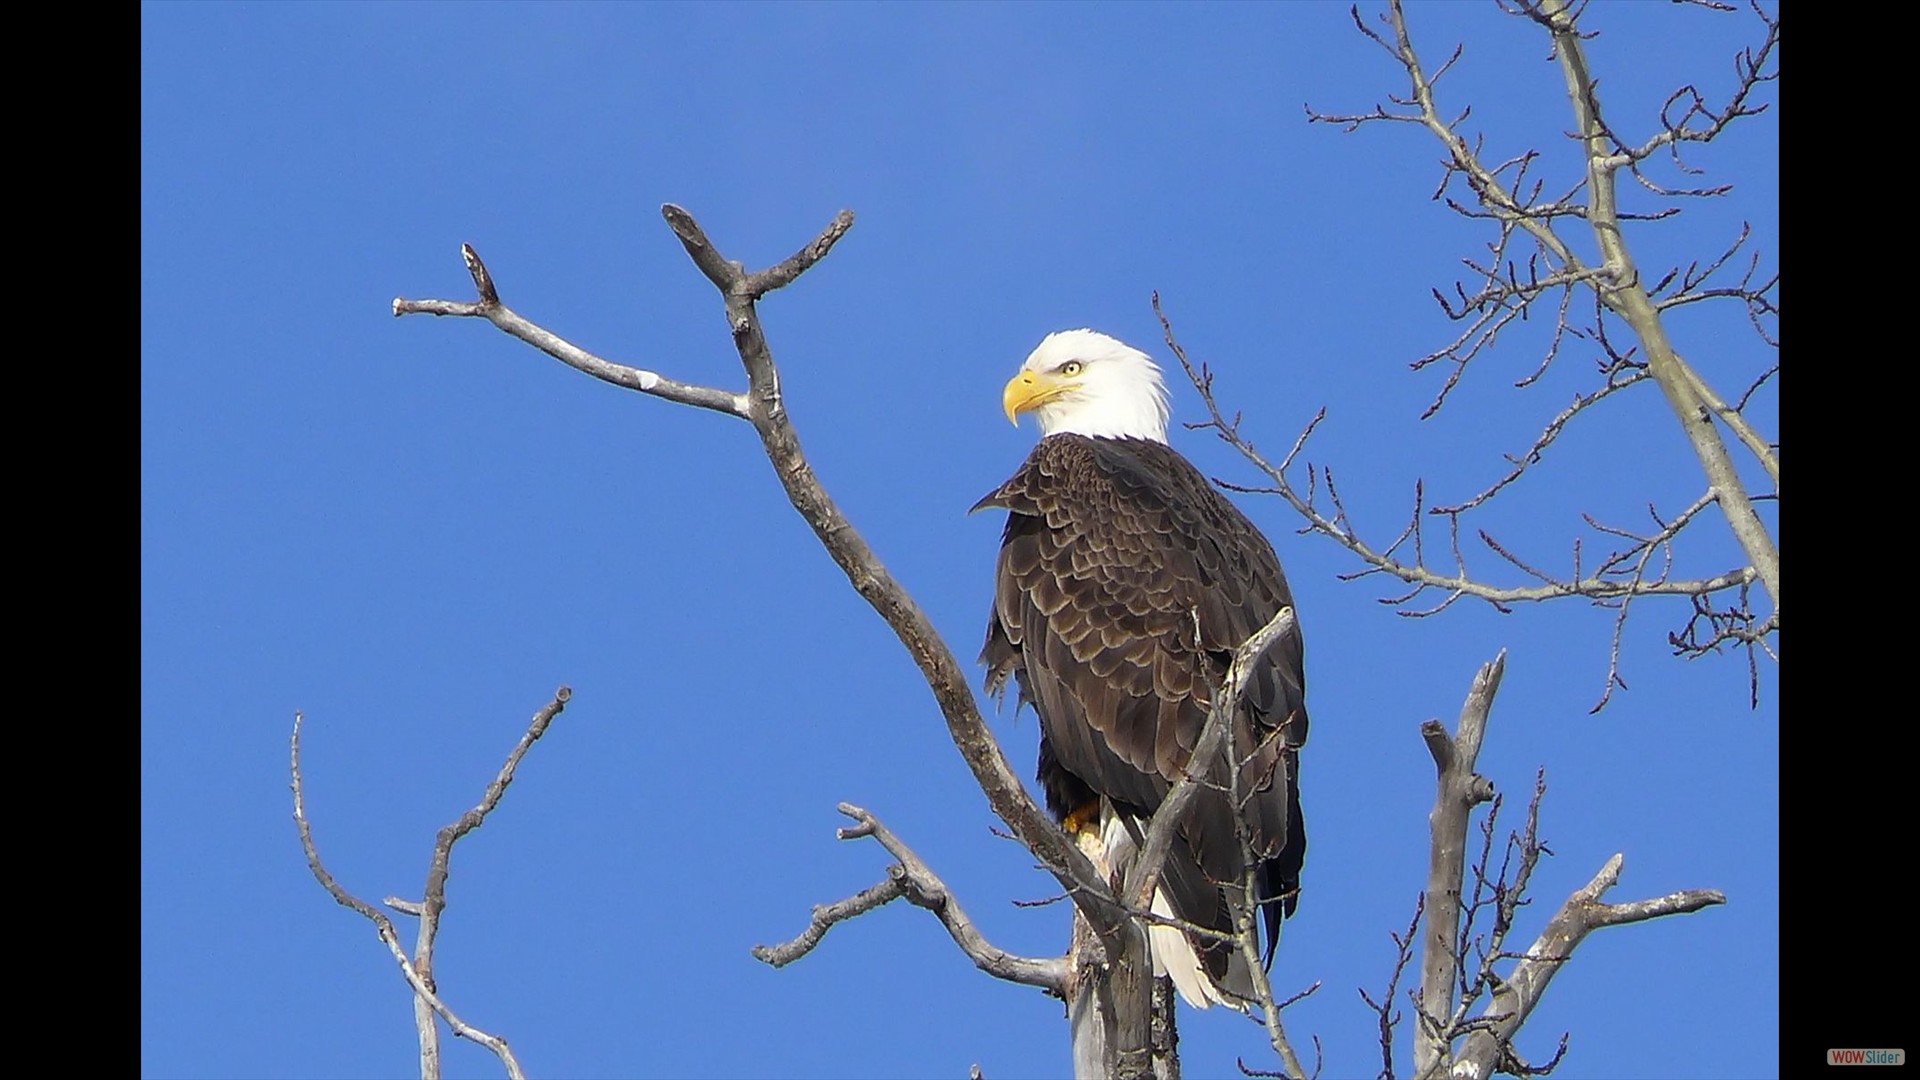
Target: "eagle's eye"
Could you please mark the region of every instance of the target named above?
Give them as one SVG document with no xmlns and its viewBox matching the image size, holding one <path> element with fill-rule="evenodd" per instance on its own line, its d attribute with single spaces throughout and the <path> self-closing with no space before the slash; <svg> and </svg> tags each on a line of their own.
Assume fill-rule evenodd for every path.
<svg viewBox="0 0 1920 1080">
<path fill-rule="evenodd" d="M 1077 376 L 1081 371 L 1083 366 L 1081 362 L 1076 360 L 1071 360 L 1061 365 L 1057 370 L 1062 376 L 1069 377 Z"/>
</svg>

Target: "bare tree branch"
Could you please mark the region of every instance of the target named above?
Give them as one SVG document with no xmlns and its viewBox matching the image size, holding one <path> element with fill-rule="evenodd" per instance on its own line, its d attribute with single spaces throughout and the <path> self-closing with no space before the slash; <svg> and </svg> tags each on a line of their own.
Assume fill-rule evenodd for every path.
<svg viewBox="0 0 1920 1080">
<path fill-rule="evenodd" d="M 477 805 L 438 832 L 421 903 L 411 913 L 419 916 L 414 963 L 424 984 L 434 988 L 433 957 L 441 916 L 446 906 L 446 887 L 453 844 L 480 826 L 499 803 L 526 753 L 546 732 L 550 724 L 570 699 L 571 689 L 563 685 L 549 704 L 536 714 Z M 427 1075 L 426 1058 L 433 1057 L 437 1076 L 438 1033 L 426 1011 L 425 999 L 415 997 L 416 1019 L 422 1033 L 423 1076 Z M 387 898 L 388 905 L 398 907 L 394 898 Z"/>
<path fill-rule="evenodd" d="M 457 1036 L 475 1041 L 497 1054 L 513 1080 L 524 1080 L 524 1072 L 504 1039 L 471 1026 L 453 1012 L 439 997 L 432 976 L 432 959 L 439 918 L 446 905 L 445 890 L 452 845 L 479 826 L 497 806 L 525 753 L 543 734 L 571 697 L 571 690 L 561 686 L 552 701 L 538 712 L 479 803 L 437 834 L 424 901 L 417 904 L 391 897 L 386 902 L 394 909 L 422 917 L 416 957 L 410 959 L 400 942 L 395 926 L 385 914 L 346 890 L 323 865 L 305 811 L 301 752 L 302 714 L 296 713 L 291 739 L 291 766 L 294 818 L 309 866 L 319 883 L 335 900 L 371 921 L 415 992 L 423 1080 L 436 1080 L 440 1074 L 438 1032 L 432 1017 L 439 1016 Z"/>
<path fill-rule="evenodd" d="M 1487 1023 L 1469 1035 L 1449 1074 L 1467 1080 L 1484 1080 L 1513 1055 L 1511 1040 L 1543 996 L 1549 982 L 1591 931 L 1608 926 L 1626 925 L 1668 915 L 1690 913 L 1727 902 L 1723 892 L 1711 889 L 1689 890 L 1625 904 L 1605 904 L 1600 898 L 1617 883 L 1625 856 L 1616 853 L 1589 883 L 1571 895 L 1506 979 L 1502 981 L 1481 1017 Z"/>
<path fill-rule="evenodd" d="M 1016 956 L 988 943 L 946 885 L 915 853 L 868 810 L 843 802 L 837 808 L 859 824 L 836 833 L 842 841 L 871 836 L 899 861 L 889 867 L 887 879 L 852 897 L 832 904 L 816 906 L 809 926 L 799 937 L 775 946 L 755 946 L 753 956 L 775 967 L 785 966 L 813 949 L 832 925 L 902 897 L 938 916 L 957 945 L 980 969 L 1000 979 L 1041 988 L 1064 998 L 1068 963 L 1065 956 L 1041 959 Z"/>
<path fill-rule="evenodd" d="M 1587 149 L 1590 198 L 1588 218 L 1614 284 L 1598 289 L 1602 301 L 1631 326 L 1646 349 L 1651 370 L 1688 437 L 1734 533 L 1777 606 L 1779 599 L 1778 551 L 1769 533 L 1754 511 L 1722 440 L 1711 422 L 1714 412 L 1706 402 L 1718 396 L 1700 393 L 1705 384 L 1698 372 L 1681 358 L 1668 340 L 1662 320 L 1643 287 L 1641 276 L 1619 226 L 1615 188 L 1617 169 L 1634 161 L 1632 153 L 1612 155 L 1594 81 L 1572 11 L 1564 0 L 1540 0 L 1538 7 L 1523 3 L 1523 8 L 1550 31 L 1574 107 L 1577 129 Z M 1777 38 L 1777 21 L 1768 20 L 1769 37 L 1759 61 L 1763 64 Z M 1699 138 L 1711 138 L 1723 128 L 1726 120 L 1719 120 Z"/>
<path fill-rule="evenodd" d="M 884 880 L 848 898 L 829 904 L 814 905 L 809 926 L 797 937 L 776 945 L 756 945 L 751 951 L 755 958 L 776 968 L 786 966 L 813 950 L 833 925 L 860 915 L 906 895 L 904 876 L 895 876 L 890 868 L 889 876 Z"/>
<path fill-rule="evenodd" d="M 754 300 L 790 283 L 824 257 L 839 240 L 853 226 L 854 216 L 850 210 L 842 210 L 821 234 L 783 262 L 771 268 L 749 275 L 744 288 Z M 678 208 L 667 207 L 668 220 L 677 233 L 685 239 L 682 223 L 677 223 L 671 210 Z M 693 232 L 698 233 L 698 226 L 682 211 L 680 215 L 685 224 L 692 227 Z"/>
<path fill-rule="evenodd" d="M 1423 921 L 1421 986 L 1413 993 L 1418 1019 L 1413 1037 L 1416 1077 L 1489 1077 L 1494 1070 L 1529 1076 L 1551 1070 L 1561 1055 L 1541 1067 L 1525 1064 L 1513 1049 L 1512 1040 L 1557 970 L 1591 929 L 1691 911 L 1725 901 L 1719 890 L 1692 890 L 1623 906 L 1600 903 L 1600 896 L 1617 881 L 1622 857 L 1616 855 L 1595 879 L 1566 902 L 1527 952 L 1515 957 L 1504 944 L 1522 906 L 1539 856 L 1548 853 L 1538 834 L 1539 807 L 1545 791 L 1544 775 L 1538 777 L 1523 833 L 1510 838 L 1498 873 L 1489 865 L 1499 804 L 1490 782 L 1474 770 L 1504 668 L 1504 652 L 1477 673 L 1453 737 L 1434 719 L 1421 724 L 1421 733 L 1437 766 L 1438 786 L 1431 822 L 1429 883 L 1415 914 L 1416 925 Z M 1483 826 L 1481 853 L 1473 868 L 1474 884 L 1470 900 L 1463 896 L 1467 831 L 1474 806 L 1492 800 L 1495 808 Z M 1392 995 L 1410 948 L 1396 936 L 1402 952 L 1386 996 L 1378 1002 L 1361 994 L 1380 1016 L 1385 1076 L 1391 1076 Z M 1475 918 L 1482 909 L 1491 910 L 1493 923 L 1483 940 L 1476 936 Z M 1495 963 L 1511 958 L 1519 961 L 1504 978 L 1494 971 Z M 1468 1013 L 1490 991 L 1492 996 L 1477 1016 Z M 1469 951 L 1479 952 L 1472 976 L 1467 975 Z"/>
<path fill-rule="evenodd" d="M 391 310 L 396 317 L 412 314 L 482 318 L 515 337 L 582 372 L 609 383 L 687 405 L 745 418 L 749 417 L 745 396 L 713 388 L 680 382 L 651 371 L 607 361 L 522 318 L 500 302 L 490 273 L 471 245 L 461 245 L 462 256 L 481 297 L 475 302 L 394 299 Z"/>
<path fill-rule="evenodd" d="M 1695 369 L 1689 366 L 1682 370 L 1691 387 L 1713 415 L 1728 426 L 1761 464 L 1772 481 L 1775 493 L 1779 491 L 1779 464 L 1772 447 L 1760 433 L 1750 425 L 1742 413 L 1719 397 L 1700 377 Z"/>
<path fill-rule="evenodd" d="M 1211 373 L 1191 362 L 1175 337 L 1157 296 L 1153 300 L 1170 348 L 1188 373 L 1209 411 L 1210 420 L 1190 427 L 1214 429 L 1219 438 L 1237 450 L 1272 480 L 1273 487 L 1250 487 L 1217 481 L 1229 490 L 1279 495 L 1309 522 L 1307 528 L 1338 541 L 1369 566 L 1363 573 L 1384 572 L 1418 587 L 1414 592 L 1391 602 L 1401 603 L 1430 589 L 1479 598 L 1502 610 L 1515 603 L 1547 601 L 1575 595 L 1599 600 L 1658 595 L 1692 596 L 1736 588 L 1756 578 L 1751 568 L 1736 568 L 1706 579 L 1625 580 L 1588 573 L 1559 578 L 1533 571 L 1547 583 L 1535 586 L 1495 586 L 1473 579 L 1464 568 L 1464 559 L 1456 558 L 1461 567 L 1450 574 L 1429 569 L 1423 557 L 1407 563 L 1393 555 L 1401 540 L 1379 551 L 1356 535 L 1343 508 L 1330 516 L 1320 510 L 1310 492 L 1302 494 L 1285 472 L 1324 415 L 1324 410 L 1307 425 L 1283 464 L 1276 465 L 1267 460 L 1252 442 L 1239 434 L 1238 423 L 1225 417 L 1211 388 Z M 1417 523 L 1400 539 L 1417 538 Z M 1330 468 L 1321 472 L 1331 481 Z"/>
<path fill-rule="evenodd" d="M 1421 1021 L 1415 1035 L 1415 1069 L 1420 1076 L 1429 1074 L 1445 1051 L 1445 1040 L 1435 1037 L 1434 1025 L 1452 1014 L 1451 998 L 1457 976 L 1456 934 L 1460 916 L 1460 890 L 1464 872 L 1467 823 L 1472 808 L 1494 797 L 1492 783 L 1474 771 L 1491 706 L 1504 672 L 1505 650 L 1478 671 L 1461 712 L 1455 736 L 1450 738 L 1441 722 L 1431 719 L 1420 726 L 1438 773 L 1438 791 L 1430 819 L 1430 865 L 1423 907 L 1426 918 L 1422 952 Z"/>
<path fill-rule="evenodd" d="M 422 313 L 483 317 L 506 332 L 603 381 L 681 403 L 737 415 L 753 423 L 788 496 L 858 592 L 896 632 L 928 680 L 957 745 L 997 813 L 1061 880 L 1095 897 L 1106 890 L 1084 858 L 1032 802 L 980 716 L 963 671 L 920 608 L 896 582 L 829 497 L 808 464 L 785 410 L 777 373 L 753 304 L 762 294 L 789 283 L 824 256 L 852 225 L 854 215 L 845 210 L 817 237 L 775 268 L 753 274 L 721 255 L 691 214 L 670 204 L 661 211 L 694 262 L 724 296 L 735 343 L 749 376 L 749 392 L 737 394 L 675 382 L 651 372 L 612 363 L 590 355 L 506 309 L 495 297 L 491 276 L 469 245 L 462 252 L 483 298 L 477 303 L 394 300 L 395 315 Z M 1105 904 L 1109 924 L 1121 916 L 1118 903 Z"/>
<path fill-rule="evenodd" d="M 790 282 L 825 254 L 852 224 L 852 213 L 844 211 L 813 241 L 775 270 L 753 275 L 721 256 L 690 213 L 670 204 L 661 211 L 695 263 L 723 295 L 736 349 L 748 373 L 747 414 L 789 499 L 856 590 L 893 629 L 923 673 L 948 724 L 950 734 L 995 811 L 1068 890 L 1106 937 L 1126 926 L 1126 915 L 1084 856 L 1030 798 L 980 714 L 965 673 L 918 604 L 891 575 L 827 493 L 806 458 L 785 408 L 776 367 L 754 304 L 761 293 Z"/>
</svg>

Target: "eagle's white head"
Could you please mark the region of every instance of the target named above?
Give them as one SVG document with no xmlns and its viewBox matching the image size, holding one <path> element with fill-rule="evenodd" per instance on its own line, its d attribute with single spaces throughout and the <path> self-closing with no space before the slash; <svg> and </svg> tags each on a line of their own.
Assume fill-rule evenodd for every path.
<svg viewBox="0 0 1920 1080">
<path fill-rule="evenodd" d="M 1099 437 L 1132 437 L 1165 443 L 1169 413 L 1168 396 L 1160 370 L 1146 354 L 1091 328 L 1053 332 L 1034 349 L 1004 391 L 1003 402 L 1009 420 L 1017 424 L 1019 413 L 1034 412 L 1044 437 L 1064 432 Z"/>
</svg>

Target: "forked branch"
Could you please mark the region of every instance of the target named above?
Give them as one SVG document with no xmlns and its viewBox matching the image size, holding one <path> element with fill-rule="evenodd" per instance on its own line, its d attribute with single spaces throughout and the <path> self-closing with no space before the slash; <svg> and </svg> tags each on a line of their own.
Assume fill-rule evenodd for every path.
<svg viewBox="0 0 1920 1080">
<path fill-rule="evenodd" d="M 1415 916 L 1421 928 L 1421 985 L 1415 993 L 1414 1075 L 1421 1078 L 1458 1077 L 1482 1080 L 1498 1070 L 1523 1075 L 1551 1068 L 1525 1066 L 1511 1044 L 1555 973 L 1592 929 L 1694 911 L 1726 901 L 1718 890 L 1697 889 L 1624 905 L 1601 904 L 1600 897 L 1617 882 L 1623 856 L 1615 855 L 1596 878 L 1569 898 L 1525 954 L 1509 954 L 1504 943 L 1526 896 L 1538 858 L 1547 851 L 1537 831 L 1544 780 L 1537 780 L 1523 833 L 1509 841 L 1506 858 L 1497 872 L 1490 867 L 1495 819 L 1487 819 L 1470 895 L 1466 887 L 1468 834 L 1473 808 L 1490 800 L 1498 807 L 1491 782 L 1474 770 L 1503 670 L 1505 652 L 1479 670 L 1451 737 L 1438 721 L 1429 720 L 1420 727 L 1437 769 L 1437 793 L 1432 813 L 1429 880 Z M 1410 951 L 1409 944 L 1396 937 L 1402 953 L 1386 998 L 1367 1001 L 1379 1014 L 1387 1071 L 1391 1073 L 1392 991 Z M 1481 937 L 1474 921 L 1483 909 L 1491 912 L 1492 924 Z M 1496 962 L 1517 961 L 1503 977 L 1495 972 Z M 1483 996 L 1488 1002 L 1477 1015 L 1468 1015 Z"/>
<path fill-rule="evenodd" d="M 809 927 L 796 938 L 774 946 L 755 946 L 753 956 L 775 967 L 784 966 L 813 950 L 832 926 L 900 898 L 937 915 L 957 945 L 982 971 L 1004 980 L 1037 987 L 1064 998 L 1067 957 L 1037 959 L 1010 954 L 987 941 L 940 877 L 870 811 L 842 802 L 837 810 L 858 822 L 855 826 L 838 830 L 838 838 L 844 840 L 872 837 L 898 860 L 887 868 L 887 878 L 869 889 L 833 904 L 815 906 Z"/>
<path fill-rule="evenodd" d="M 1478 671 L 1461 710 L 1455 734 L 1451 738 L 1439 720 L 1424 721 L 1420 730 L 1436 766 L 1438 790 L 1430 819 L 1429 873 L 1423 905 L 1426 917 L 1423 936 L 1419 1012 L 1424 1022 L 1416 1029 L 1415 1066 L 1418 1075 L 1428 1075 L 1446 1044 L 1429 1036 L 1431 1019 L 1450 1016 L 1459 960 L 1455 944 L 1458 930 L 1469 818 L 1473 808 L 1493 798 L 1493 784 L 1475 771 L 1493 700 L 1504 674 L 1505 650 Z"/>
<path fill-rule="evenodd" d="M 577 370 L 611 384 L 692 406 L 748 419 L 748 409 L 745 395 L 674 380 L 651 370 L 615 363 L 584 350 L 512 311 L 501 302 L 491 274 L 471 245 L 461 244 L 461 255 L 480 296 L 474 301 L 393 299 L 393 315 L 424 314 L 485 319 L 502 331 L 529 344 Z"/>
<path fill-rule="evenodd" d="M 311 871 L 325 890 L 338 902 L 372 922 L 415 993 L 422 1080 L 436 1080 L 440 1075 L 439 1038 L 434 1016 L 444 1020 L 455 1035 L 482 1044 L 498 1056 L 512 1079 L 523 1080 L 524 1072 L 504 1039 L 474 1027 L 455 1014 L 438 995 L 432 972 L 434 950 L 440 918 L 446 906 L 445 892 L 453 845 L 481 825 L 500 802 L 522 758 L 564 708 L 572 692 L 562 686 L 551 702 L 538 712 L 477 805 L 437 833 L 423 899 L 419 904 L 388 897 L 387 906 L 421 919 L 415 956 L 408 957 L 392 921 L 384 914 L 343 887 L 326 868 L 318 852 L 306 814 L 301 752 L 303 714 L 296 713 L 291 739 L 291 773 L 295 823 Z"/>
<path fill-rule="evenodd" d="M 1571 957 L 1574 950 L 1593 930 L 1641 922 L 1664 916 L 1691 913 L 1727 902 L 1723 892 L 1713 889 L 1687 890 L 1624 904 L 1605 903 L 1601 899 L 1618 881 L 1625 856 L 1615 853 L 1590 882 L 1571 895 L 1503 981 L 1497 984 L 1486 1008 L 1473 1023 L 1448 1075 L 1466 1080 L 1485 1080 L 1497 1070 L 1510 1071 L 1508 1063 L 1517 1058 L 1511 1041 L 1541 999 L 1549 982 Z"/>
</svg>

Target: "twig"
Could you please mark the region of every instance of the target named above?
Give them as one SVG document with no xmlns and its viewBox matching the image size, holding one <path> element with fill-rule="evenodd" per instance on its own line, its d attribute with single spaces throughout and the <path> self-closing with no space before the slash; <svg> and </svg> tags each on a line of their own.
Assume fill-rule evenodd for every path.
<svg viewBox="0 0 1920 1080">
<path fill-rule="evenodd" d="M 1377 1013 L 1382 1066 L 1376 1080 L 1393 1080 L 1393 1032 L 1401 1016 L 1392 1008 L 1400 980 L 1412 957 L 1412 947 L 1416 937 L 1424 909 L 1425 896 L 1417 896 L 1412 918 L 1404 934 L 1389 933 L 1396 947 L 1396 960 L 1385 991 L 1377 1003 L 1363 987 L 1358 989 L 1359 996 Z"/>
</svg>

